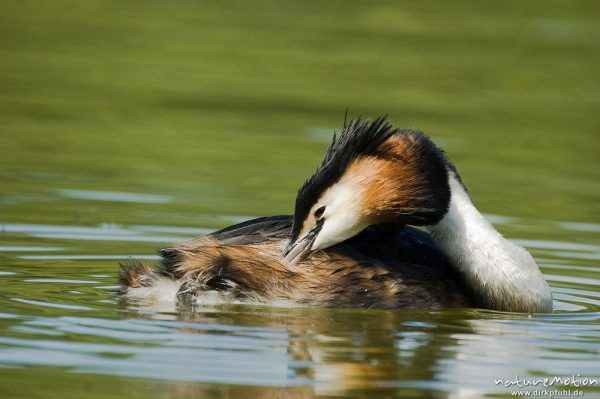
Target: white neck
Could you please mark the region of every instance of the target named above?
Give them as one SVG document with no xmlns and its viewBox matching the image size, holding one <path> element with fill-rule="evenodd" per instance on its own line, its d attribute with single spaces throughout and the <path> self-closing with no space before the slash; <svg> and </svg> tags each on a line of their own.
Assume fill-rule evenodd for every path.
<svg viewBox="0 0 600 399">
<path fill-rule="evenodd" d="M 533 258 L 525 249 L 505 239 L 483 216 L 475 207 L 466 191 L 453 172 L 449 172 L 451 193 L 451 202 L 449 211 L 439 224 L 431 228 L 433 238 L 455 267 L 465 278 L 466 282 L 474 293 L 478 306 L 495 310 L 533 313 L 538 312 L 550 312 L 552 308 L 552 295 L 550 289 Z"/>
</svg>

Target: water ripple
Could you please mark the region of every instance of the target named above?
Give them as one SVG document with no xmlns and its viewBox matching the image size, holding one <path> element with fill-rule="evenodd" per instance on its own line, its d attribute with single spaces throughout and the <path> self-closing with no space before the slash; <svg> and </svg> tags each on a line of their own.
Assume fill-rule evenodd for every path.
<svg viewBox="0 0 600 399">
<path fill-rule="evenodd" d="M 0 352 L 0 364 L 15 366 L 35 365 L 40 366 L 59 366 L 70 367 L 77 371 L 114 375 L 183 381 L 203 381 L 257 385 L 281 386 L 296 385 L 307 382 L 295 378 L 289 367 L 300 367 L 301 363 L 295 363 L 287 353 L 289 336 L 284 329 L 251 328 L 213 325 L 202 323 L 188 323 L 130 320 L 119 321 L 87 318 L 62 317 L 33 319 L 11 329 L 23 333 L 38 334 L 41 327 L 50 335 L 89 336 L 115 340 L 115 343 L 100 343 L 0 337 Z"/>
<path fill-rule="evenodd" d="M 48 302 L 35 300 L 31 300 L 19 298 L 9 298 L 13 301 L 35 306 L 39 306 L 46 307 L 63 309 L 68 310 L 93 310 L 93 308 L 88 306 L 72 305 L 53 302 Z"/>
<path fill-rule="evenodd" d="M 172 196 L 152 194 L 127 192 L 107 191 L 92 190 L 70 189 L 57 189 L 58 194 L 65 198 L 69 198 L 85 200 L 104 201 L 121 202 L 144 203 L 162 204 L 170 202 L 172 200 Z"/>
</svg>

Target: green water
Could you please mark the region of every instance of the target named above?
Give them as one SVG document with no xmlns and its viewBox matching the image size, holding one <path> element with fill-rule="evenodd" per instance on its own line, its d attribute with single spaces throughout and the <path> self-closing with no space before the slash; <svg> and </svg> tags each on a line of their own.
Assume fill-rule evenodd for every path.
<svg viewBox="0 0 600 399">
<path fill-rule="evenodd" d="M 510 396 L 510 390 L 494 383 L 497 378 L 576 375 L 600 378 L 600 7 L 595 1 L 481 2 L 333 2 L 3 1 L 0 7 L 0 394 L 1 398 L 209 397 L 213 398 L 402 397 L 453 397 Z M 341 127 L 346 107 L 350 114 L 371 117 L 386 113 L 398 126 L 419 128 L 430 134 L 456 164 L 478 207 L 491 218 L 501 232 L 530 249 L 553 289 L 555 313 L 531 317 L 475 310 L 399 312 L 323 309 L 285 309 L 243 306 L 208 307 L 194 314 L 159 313 L 142 306 L 123 307 L 116 296 L 117 262 L 130 255 L 153 261 L 158 248 L 255 216 L 292 212 L 296 189 L 317 165 L 334 130 Z M 600 397 L 600 386 L 583 388 L 586 398 Z"/>
</svg>

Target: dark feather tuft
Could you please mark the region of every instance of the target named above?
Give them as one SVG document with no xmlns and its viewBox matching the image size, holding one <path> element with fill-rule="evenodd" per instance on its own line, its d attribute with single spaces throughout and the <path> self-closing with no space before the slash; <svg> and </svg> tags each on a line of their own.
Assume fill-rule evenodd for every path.
<svg viewBox="0 0 600 399">
<path fill-rule="evenodd" d="M 119 276 L 119 281 L 121 286 L 121 290 L 125 291 L 129 288 L 145 287 L 150 286 L 156 277 L 154 269 L 136 260 L 131 260 L 121 265 L 120 263 L 121 269 Z"/>
<path fill-rule="evenodd" d="M 379 146 L 398 131 L 388 121 L 386 116 L 382 116 L 372 121 L 362 121 L 359 116 L 348 124 L 344 123 L 344 127 L 338 139 L 334 134 L 333 141 L 326 153 L 324 159 L 315 172 L 301 187 L 297 195 L 292 232 L 292 241 L 297 239 L 303 222 L 306 218 L 311 208 L 316 202 L 324 191 L 339 180 L 351 162 L 361 157 L 379 155 L 382 151 Z"/>
</svg>

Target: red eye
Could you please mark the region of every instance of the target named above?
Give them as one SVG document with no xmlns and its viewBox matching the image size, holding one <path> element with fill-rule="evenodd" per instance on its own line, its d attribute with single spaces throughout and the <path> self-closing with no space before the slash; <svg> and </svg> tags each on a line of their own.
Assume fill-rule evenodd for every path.
<svg viewBox="0 0 600 399">
<path fill-rule="evenodd" d="M 325 206 L 321 206 L 314 212 L 314 216 L 317 220 L 321 218 L 322 217 L 324 213 L 326 208 Z"/>
</svg>

